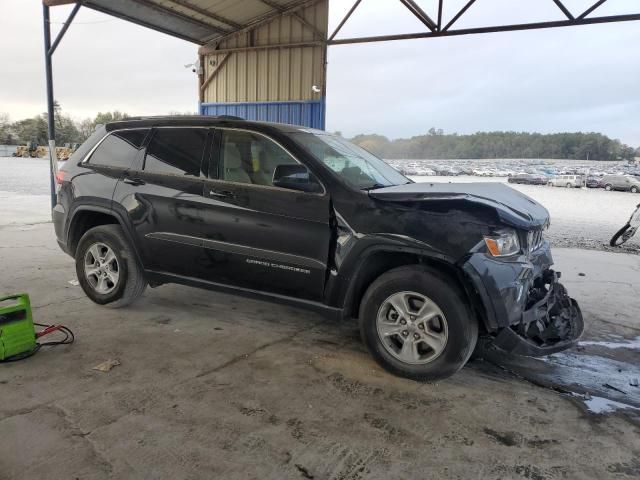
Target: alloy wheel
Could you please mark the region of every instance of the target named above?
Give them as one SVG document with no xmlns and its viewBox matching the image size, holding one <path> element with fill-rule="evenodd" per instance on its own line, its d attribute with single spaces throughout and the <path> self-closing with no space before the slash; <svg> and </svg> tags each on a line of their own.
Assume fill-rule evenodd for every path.
<svg viewBox="0 0 640 480">
<path fill-rule="evenodd" d="M 445 348 L 448 340 L 448 328 L 446 319 L 440 307 L 428 297 L 420 293 L 404 291 L 396 293 L 390 296 L 383 302 L 378 311 L 376 325 L 379 338 L 387 352 L 397 359 L 408 364 L 425 364 L 431 362 L 441 355 Z"/>
<path fill-rule="evenodd" d="M 120 274 L 120 270 L 117 258 L 112 249 L 107 245 L 103 243 L 95 243 L 90 246 L 85 255 L 84 262 L 84 271 L 87 281 L 96 292 L 104 295 L 110 293 L 117 287 Z"/>
</svg>

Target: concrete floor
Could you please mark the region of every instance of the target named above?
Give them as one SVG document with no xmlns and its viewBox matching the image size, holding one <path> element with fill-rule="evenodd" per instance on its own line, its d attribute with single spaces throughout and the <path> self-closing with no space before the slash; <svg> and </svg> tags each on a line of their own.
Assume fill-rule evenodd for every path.
<svg viewBox="0 0 640 480">
<path fill-rule="evenodd" d="M 571 354 L 578 362 L 568 366 L 567 358 L 475 360 L 451 379 L 435 384 L 422 384 L 394 377 L 380 370 L 363 349 L 355 323 L 336 324 L 305 311 L 174 285 L 148 290 L 140 302 L 127 309 L 114 310 L 93 305 L 70 280 L 76 278 L 72 260 L 58 250 L 50 224 L 0 227 L 0 293 L 29 292 L 36 322 L 66 324 L 77 334 L 76 344 L 45 350 L 22 362 L 0 365 L 0 479 L 67 478 L 142 478 L 165 479 L 226 478 L 296 479 L 425 478 L 623 479 L 640 476 L 640 387 L 623 385 L 627 378 L 639 377 L 640 352 L 628 341 L 640 335 L 640 256 L 557 249 L 555 258 L 570 291 L 581 302 L 587 325 L 586 339 L 592 341 Z M 597 416 L 582 401 L 586 392 L 618 400 L 623 409 Z M 109 358 L 122 363 L 106 374 L 91 369 Z M 589 369 L 594 373 L 584 382 L 564 373 Z M 617 363 L 618 377 L 605 376 L 612 361 Z M 603 378 L 625 393 L 602 388 Z M 615 339 L 622 347 L 597 342 Z"/>
</svg>

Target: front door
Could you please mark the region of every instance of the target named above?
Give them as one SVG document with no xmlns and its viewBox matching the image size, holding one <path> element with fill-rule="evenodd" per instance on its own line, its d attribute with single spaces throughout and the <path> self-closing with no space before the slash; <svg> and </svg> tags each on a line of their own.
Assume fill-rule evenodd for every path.
<svg viewBox="0 0 640 480">
<path fill-rule="evenodd" d="M 321 300 L 324 291 L 331 234 L 329 223 L 330 215 L 330 203 L 328 193 L 307 193 L 275 187 L 271 184 L 276 165 L 299 164 L 285 149 L 268 137 L 251 131 L 234 129 L 221 129 L 216 132 L 209 177 L 204 186 L 203 238 L 204 250 L 201 275 L 211 281 L 312 300 Z"/>
<path fill-rule="evenodd" d="M 143 265 L 148 270 L 186 276 L 196 276 L 202 246 L 201 229 L 203 217 L 202 193 L 204 178 L 202 167 L 211 134 L 209 128 L 191 127 L 161 127 L 154 130 L 145 152 L 136 167 L 128 171 L 126 177 L 119 182 L 114 193 L 114 205 L 122 205 L 133 226 Z"/>
</svg>

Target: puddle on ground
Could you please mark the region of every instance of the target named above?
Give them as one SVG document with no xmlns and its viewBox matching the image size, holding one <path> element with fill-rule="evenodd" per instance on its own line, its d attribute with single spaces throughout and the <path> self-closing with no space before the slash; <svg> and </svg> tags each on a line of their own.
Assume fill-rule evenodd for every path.
<svg viewBox="0 0 640 480">
<path fill-rule="evenodd" d="M 622 340 L 620 341 L 582 341 L 578 344 L 581 346 L 596 346 L 605 348 L 610 349 L 621 349 L 640 350 L 640 335 L 634 339 L 627 340 L 620 336 L 611 336 Z"/>
<path fill-rule="evenodd" d="M 493 349 L 486 352 L 485 359 L 524 379 L 542 387 L 549 388 L 568 395 L 582 403 L 586 411 L 595 414 L 605 414 L 621 411 L 631 412 L 640 417 L 640 336 L 633 339 L 618 337 L 600 341 L 590 341 L 580 342 L 578 348 L 541 358 L 521 357 L 512 355 Z M 595 354 L 601 348 L 614 350 L 607 355 L 613 354 L 613 359 Z"/>
<path fill-rule="evenodd" d="M 640 408 L 634 407 L 630 405 L 601 397 L 581 397 L 580 400 L 582 400 L 590 412 L 597 414 L 601 414 L 614 412 L 618 410 L 635 410 L 640 411 Z"/>
</svg>

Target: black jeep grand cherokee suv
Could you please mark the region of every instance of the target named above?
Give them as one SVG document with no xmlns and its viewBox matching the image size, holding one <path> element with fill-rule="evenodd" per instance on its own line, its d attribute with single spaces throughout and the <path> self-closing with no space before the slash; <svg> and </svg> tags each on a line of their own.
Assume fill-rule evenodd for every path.
<svg viewBox="0 0 640 480">
<path fill-rule="evenodd" d="M 122 307 L 138 298 L 147 287 L 174 282 L 290 303 L 342 318 L 358 317 L 364 343 L 381 366 L 396 374 L 420 380 L 441 379 L 459 370 L 471 356 L 479 336 L 505 350 L 528 355 L 540 355 L 565 349 L 575 343 L 583 328 L 580 310 L 557 280 L 548 243 L 542 235 L 549 222 L 548 211 L 531 199 L 501 184 L 436 184 L 414 183 L 371 154 L 337 136 L 296 126 L 243 121 L 228 116 L 130 119 L 102 126 L 74 154 L 57 175 L 58 193 L 53 218 L 60 247 L 75 258 L 78 279 L 85 293 L 96 303 Z"/>
</svg>

